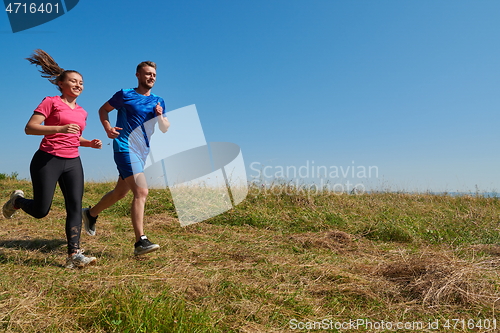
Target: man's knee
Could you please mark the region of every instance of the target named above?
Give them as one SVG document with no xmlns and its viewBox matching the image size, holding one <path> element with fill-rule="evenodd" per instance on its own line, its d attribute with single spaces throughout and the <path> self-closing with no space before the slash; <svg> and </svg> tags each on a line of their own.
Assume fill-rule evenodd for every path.
<svg viewBox="0 0 500 333">
<path fill-rule="evenodd" d="M 134 192 L 134 196 L 137 198 L 140 198 L 145 199 L 148 195 L 148 190 L 147 188 L 137 187 Z"/>
</svg>

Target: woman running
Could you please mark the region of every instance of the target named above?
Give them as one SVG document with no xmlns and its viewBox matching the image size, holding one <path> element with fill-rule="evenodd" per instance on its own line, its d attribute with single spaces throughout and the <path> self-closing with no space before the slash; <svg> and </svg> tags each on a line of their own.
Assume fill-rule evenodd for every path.
<svg viewBox="0 0 500 333">
<path fill-rule="evenodd" d="M 42 76 L 58 87 L 62 95 L 45 97 L 34 111 L 25 128 L 25 134 L 30 135 L 43 135 L 39 150 L 34 154 L 30 166 L 30 171 L 33 189 L 33 199 L 25 199 L 22 190 L 15 190 L 3 207 L 3 215 L 7 218 L 11 218 L 17 210 L 21 209 L 30 215 L 38 219 L 46 216 L 50 210 L 57 182 L 64 196 L 67 216 L 65 229 L 68 246 L 68 257 L 66 263 L 66 268 L 82 268 L 96 262 L 96 257 L 85 257 L 79 245 L 82 223 L 81 215 L 84 186 L 83 170 L 78 150 L 79 146 L 101 149 L 102 141 L 95 139 L 90 141 L 81 136 L 86 124 L 87 112 L 75 102 L 83 90 L 83 79 L 81 74 L 73 70 L 65 70 L 59 67 L 52 57 L 42 50 L 37 49 L 31 57 L 26 59 L 32 64 L 39 66 Z"/>
</svg>

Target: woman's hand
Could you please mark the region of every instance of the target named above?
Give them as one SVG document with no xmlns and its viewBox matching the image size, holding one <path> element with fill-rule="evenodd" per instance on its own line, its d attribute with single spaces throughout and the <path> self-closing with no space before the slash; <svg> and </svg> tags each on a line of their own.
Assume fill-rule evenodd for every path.
<svg viewBox="0 0 500 333">
<path fill-rule="evenodd" d="M 97 149 L 101 149 L 102 148 L 102 144 L 101 140 L 97 139 L 92 140 L 88 140 L 82 137 L 79 138 L 80 144 L 80 146 L 84 147 L 88 147 Z"/>
<path fill-rule="evenodd" d="M 75 134 L 80 133 L 80 127 L 76 124 L 67 124 L 69 125 L 60 126 L 59 134 L 60 133 L 68 133 Z"/>
<path fill-rule="evenodd" d="M 92 141 L 91 139 L 90 146 L 91 148 L 100 149 L 102 148 L 102 141 L 98 139 L 93 139 Z"/>
</svg>

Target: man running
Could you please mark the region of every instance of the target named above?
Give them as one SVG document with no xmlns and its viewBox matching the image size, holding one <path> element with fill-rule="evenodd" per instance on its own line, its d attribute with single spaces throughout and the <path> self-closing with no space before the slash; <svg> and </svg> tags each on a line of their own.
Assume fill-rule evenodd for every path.
<svg viewBox="0 0 500 333">
<path fill-rule="evenodd" d="M 150 92 L 156 80 L 156 63 L 149 61 L 139 63 L 135 72 L 138 80 L 138 87 L 133 89 L 123 89 L 119 91 L 99 109 L 100 120 L 109 138 L 113 139 L 114 158 L 119 174 L 119 178 L 114 189 L 103 196 L 95 206 L 83 209 L 83 219 L 85 231 L 92 236 L 96 233 L 95 225 L 99 214 L 126 196 L 130 190 L 133 194 L 133 199 L 131 207 L 131 215 L 135 236 L 134 255 L 141 255 L 157 250 L 160 246 L 151 242 L 144 234 L 144 210 L 148 191 L 145 177 L 143 172 L 146 158 L 149 152 L 149 140 L 154 131 L 154 126 L 157 121 L 160 130 L 164 133 L 168 130 L 170 123 L 165 115 L 165 108 L 164 99 Z M 115 109 L 118 111 L 116 127 L 112 127 L 109 121 L 108 113 Z"/>
</svg>

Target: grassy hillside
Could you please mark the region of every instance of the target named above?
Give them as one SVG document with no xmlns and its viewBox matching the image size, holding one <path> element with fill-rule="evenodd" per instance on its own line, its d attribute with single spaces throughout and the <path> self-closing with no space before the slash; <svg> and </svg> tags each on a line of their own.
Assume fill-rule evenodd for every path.
<svg viewBox="0 0 500 333">
<path fill-rule="evenodd" d="M 129 216 L 130 196 L 100 215 L 95 238 L 82 233 L 82 246 L 88 254 L 98 257 L 98 265 L 81 270 L 63 269 L 66 248 L 64 230 L 64 202 L 58 189 L 50 215 L 38 221 L 21 212 L 10 220 L 0 218 L 0 331 L 20 332 L 290 332 L 327 329 L 331 332 L 394 332 L 398 323 L 406 326 L 406 332 L 433 331 L 473 332 L 500 331 L 500 321 L 493 330 L 500 298 L 500 262 L 500 199 L 475 196 L 454 197 L 442 195 L 389 193 L 355 195 L 305 192 L 281 184 L 271 192 L 254 187 L 245 201 L 232 210 L 204 222 L 181 228 L 176 218 L 174 206 L 168 191 L 152 191 L 146 207 L 146 232 L 162 249 L 138 259 L 133 256 L 133 233 Z M 21 189 L 31 198 L 31 183 L 7 178 L 0 181 L 0 196 L 3 204 L 13 189 Z M 87 183 L 84 205 L 91 205 L 113 187 L 113 183 Z"/>
</svg>

